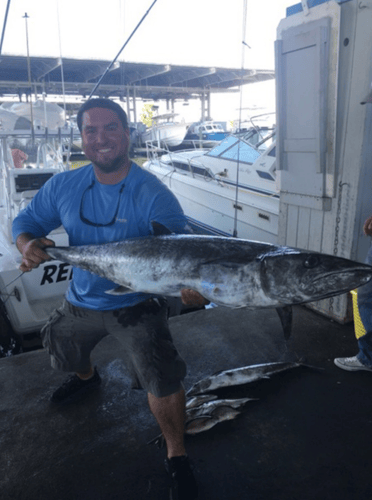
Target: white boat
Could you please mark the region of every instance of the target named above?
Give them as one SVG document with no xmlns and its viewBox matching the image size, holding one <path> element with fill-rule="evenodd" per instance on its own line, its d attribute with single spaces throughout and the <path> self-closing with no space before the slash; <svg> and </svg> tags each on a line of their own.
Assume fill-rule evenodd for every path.
<svg viewBox="0 0 372 500">
<path fill-rule="evenodd" d="M 31 129 L 31 121 L 24 117 L 21 117 L 2 106 L 0 106 L 0 132 L 8 131 L 21 130 L 26 130 Z"/>
<path fill-rule="evenodd" d="M 50 129 L 57 129 L 63 127 L 65 123 L 65 114 L 63 109 L 55 103 L 46 102 L 42 100 L 37 100 L 31 103 L 27 102 L 15 102 L 3 103 L 0 107 L 0 111 L 5 111 L 13 113 L 15 116 L 22 117 L 30 121 L 31 121 L 31 112 L 34 126 L 47 127 Z M 32 106 L 32 112 L 31 109 L 31 104 Z"/>
<path fill-rule="evenodd" d="M 177 114 L 172 113 L 168 113 L 153 117 L 154 125 L 141 134 L 141 141 L 144 145 L 148 142 L 156 142 L 159 147 L 177 147 L 182 143 L 187 131 L 187 124 L 184 122 L 176 122 L 172 121 Z"/>
<path fill-rule="evenodd" d="M 6 132 L 0 132 L 0 322 L 3 330 L 8 326 L 10 332 L 22 335 L 39 331 L 46 321 L 52 311 L 62 300 L 71 277 L 71 266 L 57 261 L 44 263 L 31 272 L 21 275 L 19 268 L 21 256 L 12 239 L 11 230 L 12 222 L 17 215 L 32 199 L 44 183 L 52 176 L 66 169 L 63 158 L 66 153 L 66 143 L 71 140 L 71 132 L 68 128 L 54 132 L 36 129 L 32 140 L 30 130 Z M 51 232 L 51 238 L 59 245 L 68 245 L 68 236 L 62 227 Z M 0 342 L 0 358 L 4 354 Z"/>
<path fill-rule="evenodd" d="M 142 166 L 153 173 L 167 185 L 177 197 L 193 229 L 197 232 L 237 237 L 268 242 L 277 243 L 278 230 L 279 196 L 276 184 L 276 172 L 275 143 L 271 144 L 263 153 L 242 139 L 231 134 L 211 150 L 199 149 L 173 152 L 160 156 L 155 148 L 151 152 L 148 161 Z"/>
<path fill-rule="evenodd" d="M 183 144 L 189 144 L 196 140 L 201 141 L 204 147 L 208 148 L 212 147 L 229 135 L 229 133 L 223 129 L 222 125 L 218 122 L 208 121 L 202 122 L 196 122 L 190 125 L 187 131 L 186 135 L 184 139 Z"/>
</svg>

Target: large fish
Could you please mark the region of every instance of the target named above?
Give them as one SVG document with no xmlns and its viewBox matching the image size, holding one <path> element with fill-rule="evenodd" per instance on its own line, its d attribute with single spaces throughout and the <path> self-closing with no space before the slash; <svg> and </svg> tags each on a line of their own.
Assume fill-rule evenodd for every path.
<svg viewBox="0 0 372 500">
<path fill-rule="evenodd" d="M 274 363 L 269 363 L 253 365 L 218 372 L 199 381 L 190 388 L 186 393 L 188 397 L 197 395 L 212 391 L 217 389 L 239 385 L 247 384 L 253 382 L 263 379 L 268 379 L 273 375 L 294 368 L 301 366 L 301 363 L 293 362 L 272 362 Z"/>
<path fill-rule="evenodd" d="M 270 244 L 233 238 L 195 235 L 168 235 L 135 238 L 113 243 L 72 247 L 46 247 L 46 251 L 50 256 L 98 275 L 120 286 L 112 290 L 108 289 L 106 293 L 123 294 L 137 292 L 179 297 L 182 289 L 193 289 L 215 304 L 234 308 L 245 307 L 252 309 L 259 308 L 275 308 L 314 301 L 341 294 L 367 283 L 372 278 L 372 267 L 339 257 Z"/>
</svg>

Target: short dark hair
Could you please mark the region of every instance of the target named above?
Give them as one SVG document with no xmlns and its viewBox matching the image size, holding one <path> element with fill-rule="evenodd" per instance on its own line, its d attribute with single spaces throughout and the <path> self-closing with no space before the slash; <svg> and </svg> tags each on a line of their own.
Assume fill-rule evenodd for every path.
<svg viewBox="0 0 372 500">
<path fill-rule="evenodd" d="M 83 113 L 88 110 L 92 108 L 106 108 L 111 110 L 115 112 L 118 116 L 122 124 L 124 129 L 128 129 L 128 124 L 127 115 L 120 105 L 113 101 L 109 99 L 103 98 L 95 98 L 91 99 L 88 99 L 80 108 L 77 114 L 77 123 L 80 133 L 82 132 L 82 123 Z"/>
</svg>

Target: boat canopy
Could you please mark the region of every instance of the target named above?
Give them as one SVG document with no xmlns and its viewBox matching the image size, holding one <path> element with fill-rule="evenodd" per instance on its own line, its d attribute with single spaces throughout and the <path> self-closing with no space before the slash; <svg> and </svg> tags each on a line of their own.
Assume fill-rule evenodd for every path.
<svg viewBox="0 0 372 500">
<path fill-rule="evenodd" d="M 220 143 L 208 152 L 207 156 L 226 159 L 252 164 L 261 154 L 260 152 L 250 145 L 244 141 L 234 136 L 231 135 L 227 137 Z"/>
</svg>

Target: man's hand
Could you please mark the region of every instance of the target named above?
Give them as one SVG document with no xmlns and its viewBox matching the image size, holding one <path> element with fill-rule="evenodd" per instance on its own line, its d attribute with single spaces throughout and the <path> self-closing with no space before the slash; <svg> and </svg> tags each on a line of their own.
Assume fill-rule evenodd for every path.
<svg viewBox="0 0 372 500">
<path fill-rule="evenodd" d="M 44 252 L 43 248 L 47 246 L 55 246 L 55 242 L 46 238 L 33 238 L 29 235 L 23 233 L 18 237 L 17 242 L 17 247 L 21 253 L 23 257 L 22 262 L 19 269 L 23 272 L 27 272 L 38 267 L 42 263 L 48 260 L 51 260 L 51 258 L 48 254 Z"/>
<path fill-rule="evenodd" d="M 203 306 L 209 304 L 209 301 L 202 296 L 202 295 L 195 291 L 190 289 L 182 289 L 181 292 L 181 299 L 183 303 L 183 304 L 191 306 Z"/>
<path fill-rule="evenodd" d="M 364 234 L 368 236 L 372 236 L 372 216 L 365 221 L 363 228 Z"/>
</svg>

